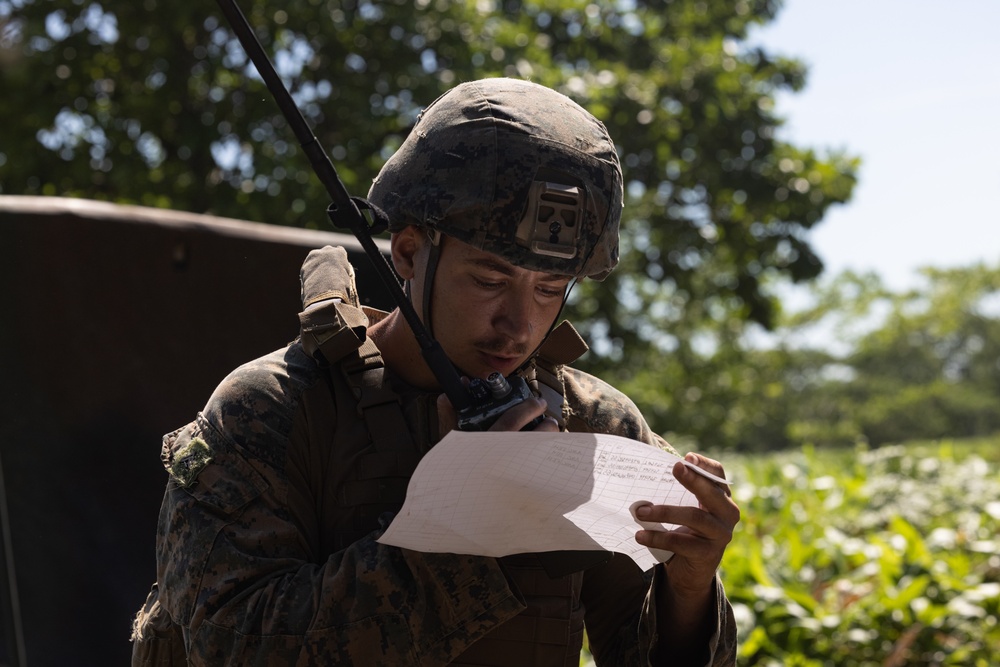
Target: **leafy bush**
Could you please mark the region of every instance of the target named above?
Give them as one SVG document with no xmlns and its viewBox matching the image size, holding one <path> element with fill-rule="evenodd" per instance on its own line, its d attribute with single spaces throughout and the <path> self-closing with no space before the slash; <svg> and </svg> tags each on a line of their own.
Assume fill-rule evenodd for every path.
<svg viewBox="0 0 1000 667">
<path fill-rule="evenodd" d="M 1000 438 L 968 443 L 945 443 L 822 452 L 806 448 L 800 452 L 743 458 L 723 456 L 744 516 L 722 565 L 723 578 L 739 620 L 741 665 L 853 666 L 1000 665 L 1000 453 Z"/>
</svg>

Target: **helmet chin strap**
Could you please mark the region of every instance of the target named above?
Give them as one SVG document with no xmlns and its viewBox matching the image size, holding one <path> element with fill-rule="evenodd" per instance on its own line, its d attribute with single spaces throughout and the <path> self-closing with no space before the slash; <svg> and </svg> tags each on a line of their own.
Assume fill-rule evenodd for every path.
<svg viewBox="0 0 1000 667">
<path fill-rule="evenodd" d="M 427 263 L 425 267 L 421 308 L 423 322 L 430 336 L 434 337 L 431 313 L 431 300 L 436 272 L 440 257 L 441 249 L 441 234 L 438 230 L 426 229 L 427 236 L 430 246 L 428 253 Z"/>
<path fill-rule="evenodd" d="M 567 285 L 565 291 L 560 307 L 553 320 L 550 324 L 546 333 L 537 346 L 521 365 L 515 372 L 519 373 L 528 367 L 558 323 L 568 300 L 571 291 L 578 282 L 578 278 L 573 277 Z"/>
</svg>

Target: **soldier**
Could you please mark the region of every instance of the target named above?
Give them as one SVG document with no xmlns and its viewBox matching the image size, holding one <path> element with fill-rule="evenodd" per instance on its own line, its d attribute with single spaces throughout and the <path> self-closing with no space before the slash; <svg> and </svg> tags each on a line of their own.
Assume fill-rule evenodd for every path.
<svg viewBox="0 0 1000 667">
<path fill-rule="evenodd" d="M 556 576 L 537 553 L 502 558 L 409 551 L 375 542 L 402 503 L 408 478 L 422 455 L 455 425 L 455 415 L 399 309 L 387 314 L 360 308 L 344 250 L 329 248 L 311 253 L 302 270 L 302 335 L 285 348 L 238 368 L 224 380 L 192 423 L 164 437 L 162 457 L 169 476 L 157 534 L 157 581 L 135 621 L 133 664 L 404 665 L 579 665 L 584 630 L 598 665 L 734 665 L 736 624 L 716 572 L 740 512 L 725 489 L 677 464 L 673 473 L 700 501 L 700 507 L 651 506 L 645 519 L 682 525 L 676 532 L 637 532 L 640 544 L 675 552 L 673 558 L 645 573 L 624 555 L 567 568 L 574 571 Z M 538 395 L 508 410 L 491 428 L 515 431 L 541 418 L 534 430 L 613 433 L 670 450 L 650 429 L 631 400 L 601 380 L 567 366 L 586 348 L 569 325 L 555 326 L 573 280 L 604 278 L 617 263 L 623 180 L 615 149 L 603 125 L 569 98 L 536 84 L 508 79 L 489 79 L 459 85 L 426 108 L 407 139 L 378 175 L 368 196 L 391 223 L 391 258 L 411 300 L 455 366 L 468 378 L 519 372 Z M 689 453 L 688 460 L 722 477 L 720 463 Z"/>
</svg>

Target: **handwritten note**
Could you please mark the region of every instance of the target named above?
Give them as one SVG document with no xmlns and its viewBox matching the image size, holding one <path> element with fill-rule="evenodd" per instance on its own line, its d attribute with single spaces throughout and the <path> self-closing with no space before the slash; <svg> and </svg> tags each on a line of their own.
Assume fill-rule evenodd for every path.
<svg viewBox="0 0 1000 667">
<path fill-rule="evenodd" d="M 680 458 L 654 447 L 618 436 L 571 433 L 469 433 L 453 431 L 424 457 L 409 482 L 405 504 L 378 542 L 419 551 L 458 553 L 498 557 L 523 552 L 603 549 L 629 555 L 644 571 L 669 558 L 671 553 L 647 548 L 634 541 L 635 532 L 641 528 L 670 531 L 675 525 L 637 521 L 633 509 L 644 503 L 697 506 L 697 499 L 673 477 L 672 468 Z M 692 469 L 720 483 L 727 483 L 684 461 Z"/>
</svg>

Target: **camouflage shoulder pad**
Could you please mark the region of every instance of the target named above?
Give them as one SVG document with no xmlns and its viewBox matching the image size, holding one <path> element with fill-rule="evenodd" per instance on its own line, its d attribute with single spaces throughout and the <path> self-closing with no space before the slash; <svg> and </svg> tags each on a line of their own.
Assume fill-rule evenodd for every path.
<svg viewBox="0 0 1000 667">
<path fill-rule="evenodd" d="M 329 299 L 339 299 L 343 302 L 355 307 L 360 307 L 355 281 L 355 272 L 348 258 L 346 250 L 342 247 L 326 246 L 322 248 L 310 251 L 301 268 L 300 275 L 302 308 L 305 310 L 315 303 Z"/>
<path fill-rule="evenodd" d="M 299 313 L 301 341 L 305 352 L 322 363 L 335 363 L 357 349 L 365 341 L 368 319 L 360 307 L 356 288 L 354 271 L 343 248 L 327 246 L 310 252 L 303 264 L 300 275 L 303 312 Z"/>
</svg>

